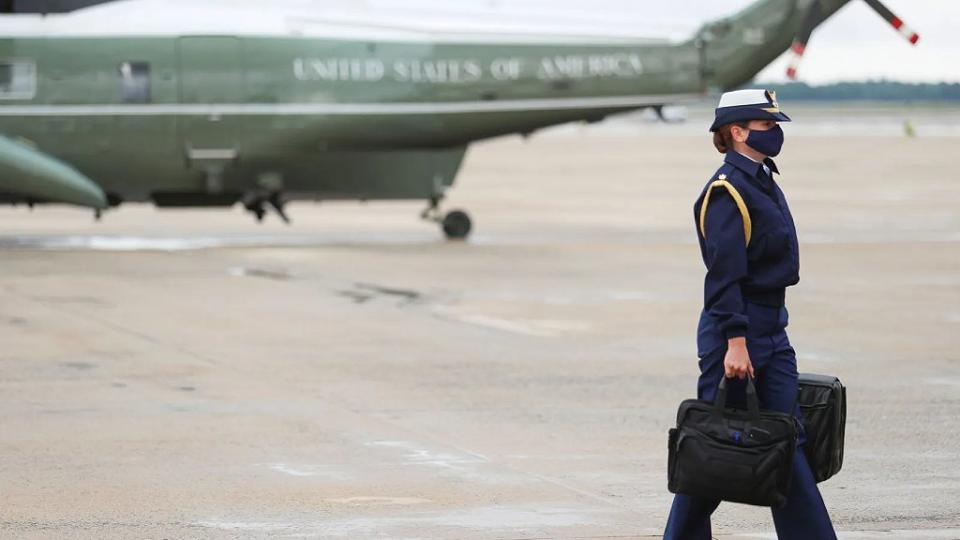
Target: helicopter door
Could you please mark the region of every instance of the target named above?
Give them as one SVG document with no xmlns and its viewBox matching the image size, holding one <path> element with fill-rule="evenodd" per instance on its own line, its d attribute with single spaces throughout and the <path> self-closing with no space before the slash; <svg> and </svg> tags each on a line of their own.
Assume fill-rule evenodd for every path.
<svg viewBox="0 0 960 540">
<path fill-rule="evenodd" d="M 239 40 L 234 37 L 181 37 L 178 42 L 180 81 L 179 95 L 181 104 L 185 105 L 183 112 L 179 115 L 178 129 L 190 166 L 205 170 L 209 190 L 217 192 L 220 188 L 220 176 L 224 169 L 238 157 L 243 124 L 238 110 L 244 99 L 243 72 Z"/>
</svg>

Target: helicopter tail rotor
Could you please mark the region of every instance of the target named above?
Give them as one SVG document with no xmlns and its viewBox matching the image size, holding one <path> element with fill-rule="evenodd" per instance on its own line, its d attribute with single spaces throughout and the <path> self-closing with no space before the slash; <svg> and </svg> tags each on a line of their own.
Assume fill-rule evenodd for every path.
<svg viewBox="0 0 960 540">
<path fill-rule="evenodd" d="M 815 0 L 810 6 L 790 49 L 792 54 L 787 71 L 787 77 L 792 80 L 796 80 L 799 64 L 804 54 L 813 30 L 823 21 L 821 0 Z M 919 35 L 908 26 L 879 0 L 864 0 L 867 4 L 911 43 L 915 45 L 919 40 Z"/>
</svg>

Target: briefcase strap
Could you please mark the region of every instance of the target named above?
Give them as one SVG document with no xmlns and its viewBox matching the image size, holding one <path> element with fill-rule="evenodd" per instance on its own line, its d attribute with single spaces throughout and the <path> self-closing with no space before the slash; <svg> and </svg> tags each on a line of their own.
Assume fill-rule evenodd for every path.
<svg viewBox="0 0 960 540">
<path fill-rule="evenodd" d="M 748 410 L 751 416 L 755 419 L 760 419 L 760 410 L 759 403 L 753 378 L 748 376 L 747 379 L 746 398 Z M 727 401 L 727 376 L 721 378 L 714 404 L 714 413 L 719 417 L 721 417 Z"/>
</svg>

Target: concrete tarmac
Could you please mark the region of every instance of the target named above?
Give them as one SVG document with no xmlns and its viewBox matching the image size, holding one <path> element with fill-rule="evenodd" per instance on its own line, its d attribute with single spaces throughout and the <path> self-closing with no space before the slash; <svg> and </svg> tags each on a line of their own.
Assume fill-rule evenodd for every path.
<svg viewBox="0 0 960 540">
<path fill-rule="evenodd" d="M 107 214 L 99 225 L 84 211 L 60 208 L 0 211 L 0 538 L 346 538 L 437 539 L 654 538 L 661 533 L 672 497 L 666 490 L 666 434 L 680 400 L 694 396 L 697 371 L 694 333 L 702 298 L 703 269 L 694 234 L 692 202 L 721 160 L 705 136 L 607 137 L 573 134 L 498 140 L 474 147 L 446 208 L 465 207 L 477 222 L 469 243 L 445 243 L 434 226 L 417 221 L 418 203 L 292 205 L 293 227 L 270 221 L 258 227 L 243 211 L 162 211 L 134 205 Z M 956 138 L 792 138 L 779 162 L 801 238 L 802 282 L 788 292 L 791 337 L 802 371 L 836 374 L 849 386 L 847 449 L 843 471 L 820 486 L 841 538 L 960 538 L 960 193 L 954 157 Z M 715 515 L 715 535 L 724 538 L 774 538 L 769 509 L 724 503 Z"/>
</svg>

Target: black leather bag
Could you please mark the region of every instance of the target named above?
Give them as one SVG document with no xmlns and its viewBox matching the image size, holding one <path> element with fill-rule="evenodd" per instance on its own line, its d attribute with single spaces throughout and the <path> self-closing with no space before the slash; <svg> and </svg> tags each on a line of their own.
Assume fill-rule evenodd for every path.
<svg viewBox="0 0 960 540">
<path fill-rule="evenodd" d="M 792 478 L 793 461 L 798 432 L 796 419 L 791 415 L 773 411 L 760 411 L 753 380 L 747 379 L 747 410 L 726 408 L 727 391 L 725 378 L 720 382 L 715 403 L 692 399 L 682 401 L 677 414 L 677 428 L 669 430 L 668 455 L 668 488 L 670 492 L 755 505 L 779 507 L 785 504 Z"/>
<path fill-rule="evenodd" d="M 804 451 L 815 478 L 818 483 L 828 479 L 840 471 L 843 462 L 846 414 L 846 390 L 837 377 L 813 374 L 799 374 L 799 401 L 806 438 Z"/>
</svg>

